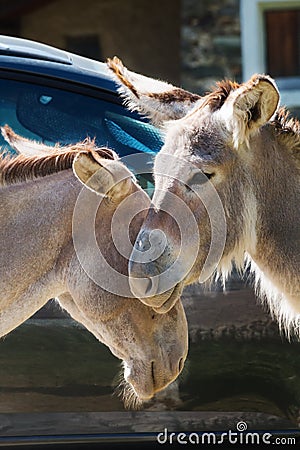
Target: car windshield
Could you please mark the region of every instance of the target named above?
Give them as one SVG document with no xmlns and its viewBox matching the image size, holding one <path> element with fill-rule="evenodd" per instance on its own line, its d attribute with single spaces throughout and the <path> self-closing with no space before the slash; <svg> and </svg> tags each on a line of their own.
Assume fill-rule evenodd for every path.
<svg viewBox="0 0 300 450">
<path fill-rule="evenodd" d="M 138 153 L 148 154 L 149 169 L 150 173 L 153 156 L 159 151 L 162 145 L 161 137 L 158 130 L 147 122 L 132 114 L 115 102 L 51 87 L 11 80 L 0 79 L 0 126 L 8 124 L 16 133 L 24 137 L 42 142 L 49 145 L 53 145 L 57 143 L 64 145 L 82 141 L 88 137 L 94 139 L 98 146 L 106 146 L 115 150 L 120 157 Z M 152 189 L 151 175 L 147 174 L 138 177 L 143 188 L 151 195 Z M 0 144 L 5 151 L 14 152 L 0 137 Z M 134 171 L 136 167 L 129 167 Z"/>
</svg>

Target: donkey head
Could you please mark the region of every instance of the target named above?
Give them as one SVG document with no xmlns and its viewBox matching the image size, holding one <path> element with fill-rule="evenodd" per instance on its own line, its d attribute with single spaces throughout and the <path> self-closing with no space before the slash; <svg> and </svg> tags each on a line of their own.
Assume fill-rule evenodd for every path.
<svg viewBox="0 0 300 450">
<path fill-rule="evenodd" d="M 107 345 L 115 356 L 123 360 L 125 384 L 124 388 L 124 400 L 130 405 L 150 398 L 174 380 L 182 370 L 187 355 L 188 343 L 187 321 L 181 302 L 177 302 L 173 309 L 163 316 L 133 297 L 130 291 L 128 281 L 128 260 L 132 246 L 146 212 L 141 210 L 141 216 L 129 221 L 127 213 L 136 207 L 146 210 L 150 202 L 148 196 L 138 185 L 129 169 L 119 159 L 105 159 L 91 142 L 80 143 L 65 147 L 49 147 L 18 136 L 7 126 L 1 129 L 4 138 L 14 149 L 25 156 L 46 159 L 52 154 L 59 155 L 75 152 L 71 167 L 76 178 L 68 176 L 67 191 L 58 187 L 55 195 L 64 195 L 69 203 L 75 194 L 76 201 L 73 214 L 70 218 L 73 230 L 68 237 L 69 246 L 58 265 L 66 276 L 65 287 L 66 291 L 58 299 L 62 305 L 74 319 L 83 324 L 98 340 Z M 70 228 L 66 212 L 62 211 L 66 224 L 66 229 Z M 128 245 L 121 247 L 129 233 Z M 119 282 L 119 291 L 115 289 Z"/>
<path fill-rule="evenodd" d="M 95 307 L 98 303 L 99 287 L 89 280 L 84 281 L 88 284 L 84 290 L 89 293 L 89 301 L 84 303 L 85 315 L 97 322 L 97 313 L 102 324 L 100 331 L 102 340 L 110 348 L 113 353 L 124 361 L 124 377 L 140 400 L 149 398 L 156 392 L 162 389 L 177 377 L 183 367 L 187 352 L 187 324 L 181 302 L 177 303 L 166 315 L 162 316 L 136 298 L 126 298 L 130 292 L 128 283 L 127 268 L 128 254 L 120 255 L 113 244 L 116 237 L 113 222 L 114 216 L 119 214 L 117 232 L 121 233 L 118 228 L 126 228 L 127 221 L 122 212 L 122 201 L 126 205 L 124 211 L 126 217 L 126 212 L 133 202 L 146 202 L 143 198 L 146 194 L 137 186 L 132 178 L 132 173 L 119 161 L 98 160 L 95 155 L 80 153 L 74 161 L 73 166 L 74 173 L 83 184 L 94 194 L 106 195 L 109 201 L 99 207 L 99 213 L 95 220 L 95 231 L 100 250 L 103 254 L 110 268 L 100 269 L 102 276 L 111 278 L 112 288 L 118 283 L 116 270 L 125 274 L 122 289 L 120 293 L 124 298 L 116 295 L 112 289 L 100 294 L 102 298 L 99 308 Z M 129 224 L 129 233 L 133 242 L 141 225 L 141 219 Z M 89 255 L 90 261 L 89 265 L 95 266 L 92 255 Z M 76 292 L 71 294 L 76 299 Z M 128 292 L 125 291 L 128 284 Z M 146 216 L 143 212 L 142 218 Z"/>
<path fill-rule="evenodd" d="M 263 178 L 263 170 L 258 159 L 260 146 L 258 142 L 263 125 L 267 123 L 276 110 L 280 98 L 274 81 L 270 77 L 256 74 L 247 82 L 241 85 L 228 81 L 220 82 L 214 91 L 201 98 L 161 82 L 150 80 L 126 70 L 118 60 L 112 60 L 108 63 L 130 106 L 145 114 L 165 130 L 165 143 L 154 162 L 155 190 L 151 206 L 139 233 L 131 257 L 129 271 L 132 291 L 145 303 L 154 307 L 159 312 L 168 311 L 174 304 L 185 284 L 209 278 L 216 269 L 226 274 L 231 268 L 232 260 L 238 265 L 243 263 L 245 252 L 255 252 L 256 238 L 257 196 L 254 190 L 258 170 Z"/>
</svg>

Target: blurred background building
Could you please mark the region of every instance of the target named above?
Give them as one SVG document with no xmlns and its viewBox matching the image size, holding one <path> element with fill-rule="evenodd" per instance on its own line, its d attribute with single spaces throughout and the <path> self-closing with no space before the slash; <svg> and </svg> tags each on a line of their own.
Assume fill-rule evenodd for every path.
<svg viewBox="0 0 300 450">
<path fill-rule="evenodd" d="M 76 0 L 0 0 L 0 33 L 36 40 L 96 59 L 104 60 L 116 54 L 133 70 L 178 84 L 193 92 L 204 93 L 218 80 L 225 77 L 239 81 L 246 80 L 255 72 L 268 73 L 278 81 L 282 97 L 282 103 L 299 112 L 300 104 L 300 0 L 150 0 Z"/>
</svg>

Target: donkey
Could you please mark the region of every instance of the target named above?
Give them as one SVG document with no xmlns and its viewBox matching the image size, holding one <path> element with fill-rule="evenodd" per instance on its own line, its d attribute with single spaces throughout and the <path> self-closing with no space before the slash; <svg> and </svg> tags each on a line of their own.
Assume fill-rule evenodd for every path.
<svg viewBox="0 0 300 450">
<path fill-rule="evenodd" d="M 216 276 L 226 279 L 234 266 L 241 270 L 248 265 L 254 274 L 255 284 L 259 295 L 268 304 L 270 311 L 288 333 L 292 330 L 300 335 L 300 229 L 299 189 L 300 169 L 300 123 L 295 119 L 289 119 L 287 111 L 283 108 L 278 109 L 279 93 L 275 82 L 268 75 L 254 75 L 248 82 L 240 84 L 226 80 L 218 83 L 214 90 L 202 97 L 153 79 L 128 71 L 117 57 L 107 62 L 128 106 L 149 117 L 155 125 L 163 128 L 166 142 L 154 161 L 155 190 L 151 206 L 139 233 L 130 259 L 129 272 L 132 291 L 145 303 L 163 314 L 173 306 L 185 285 L 208 278 L 212 281 Z M 178 200 L 188 208 L 196 223 L 193 231 L 186 229 L 181 244 L 179 229 L 176 223 L 180 208 Z M 220 244 L 221 252 L 215 259 L 210 275 L 201 273 L 208 257 L 213 231 Z M 154 260 L 140 258 L 143 253 L 147 254 L 150 245 L 159 247 L 159 256 Z M 217 210 L 220 220 L 210 224 L 210 207 Z M 169 278 L 163 275 L 177 262 L 177 279 L 173 271 Z M 201 240 L 195 252 L 195 237 L 198 233 Z M 212 204 L 213 198 L 221 201 Z M 225 240 L 222 245 L 222 232 Z"/>
<path fill-rule="evenodd" d="M 122 202 L 126 202 L 128 209 L 135 202 L 147 205 L 149 200 L 124 164 L 120 162 L 114 152 L 105 148 L 97 148 L 93 142 L 88 141 L 67 147 L 50 147 L 22 138 L 6 126 L 2 131 L 5 138 L 18 152 L 25 153 L 12 158 L 3 156 L 0 162 L 0 239 L 1 243 L 0 258 L 0 336 L 4 336 L 28 319 L 50 299 L 55 297 L 71 317 L 83 325 L 118 358 L 123 359 L 124 371 L 124 402 L 131 406 L 148 399 L 172 382 L 182 370 L 187 354 L 187 323 L 182 305 L 179 301 L 166 315 L 162 316 L 136 298 L 126 295 L 126 287 L 128 258 L 119 254 L 114 244 L 111 232 L 111 222 Z M 100 282 L 114 277 L 117 272 L 124 275 L 124 296 L 105 290 Z M 129 232 L 133 242 L 138 232 L 143 216 L 143 212 L 131 225 Z M 104 256 L 104 260 L 96 257 L 92 246 L 96 243 Z M 95 242 L 89 238 L 90 226 L 92 222 L 92 233 L 96 238 Z M 92 274 L 86 272 L 89 266 L 95 269 Z M 117 224 L 121 229 L 126 223 Z M 78 247 L 81 253 L 79 258 Z"/>
</svg>

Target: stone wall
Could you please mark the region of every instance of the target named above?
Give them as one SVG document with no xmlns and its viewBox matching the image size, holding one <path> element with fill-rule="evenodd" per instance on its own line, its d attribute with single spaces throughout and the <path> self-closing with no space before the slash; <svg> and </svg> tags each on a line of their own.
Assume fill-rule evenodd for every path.
<svg viewBox="0 0 300 450">
<path fill-rule="evenodd" d="M 241 82 L 241 46 L 240 29 L 239 0 L 182 0 L 181 62 L 182 66 L 181 77 L 182 86 L 189 90 L 202 94 L 211 88 L 215 81 L 224 78 L 234 79 Z"/>
</svg>

